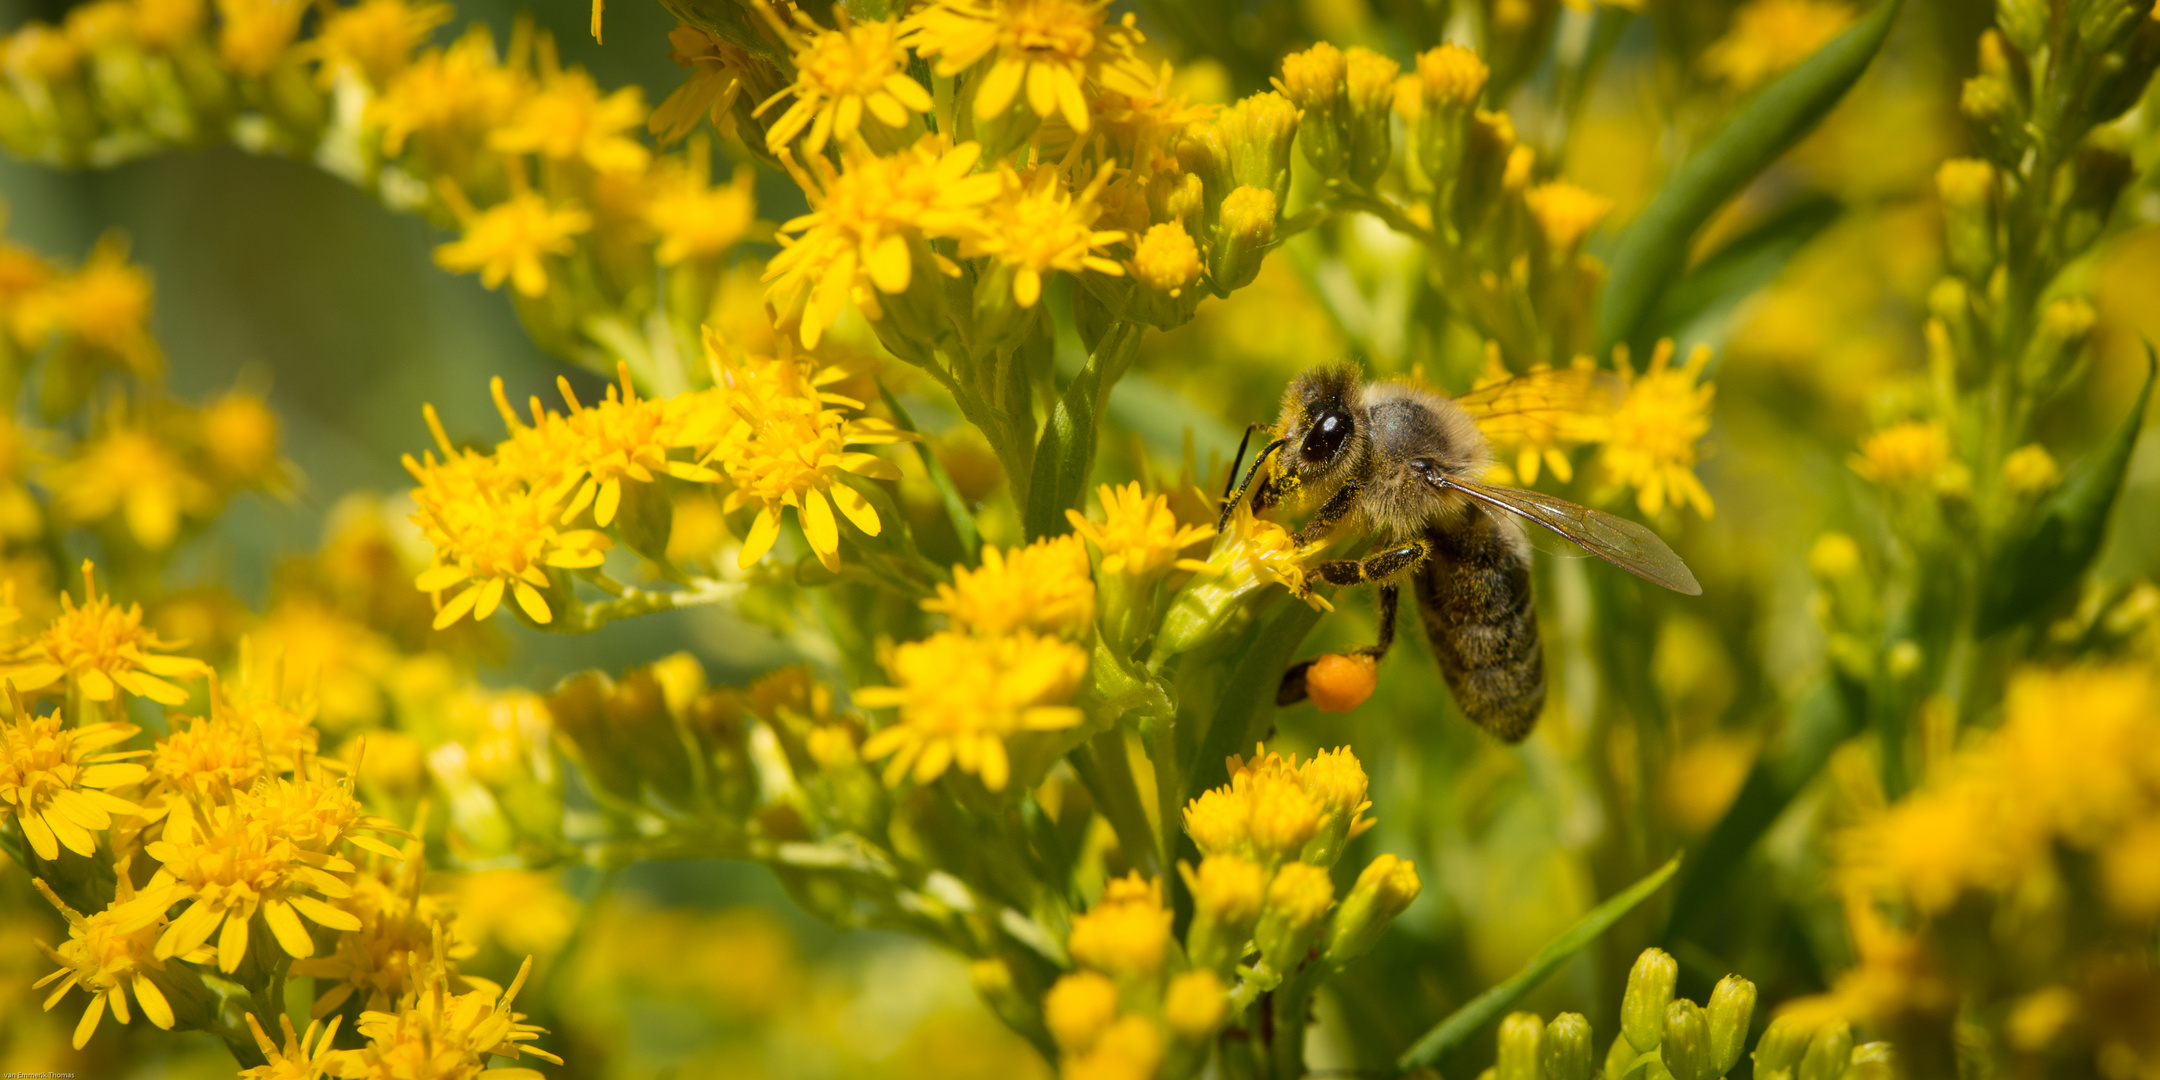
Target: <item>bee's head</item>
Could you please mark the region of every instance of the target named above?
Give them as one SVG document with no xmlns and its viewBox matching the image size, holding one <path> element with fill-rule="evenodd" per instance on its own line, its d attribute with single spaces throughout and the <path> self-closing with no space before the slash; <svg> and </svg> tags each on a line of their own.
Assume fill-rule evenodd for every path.
<svg viewBox="0 0 2160 1080">
<path fill-rule="evenodd" d="M 1366 439 L 1361 400 L 1362 377 L 1350 363 L 1336 363 L 1309 369 L 1292 382 L 1285 396 L 1278 426 L 1284 442 L 1276 462 L 1277 486 L 1294 489 L 1308 485 L 1338 482 L 1348 478 L 1365 455 Z"/>
</svg>

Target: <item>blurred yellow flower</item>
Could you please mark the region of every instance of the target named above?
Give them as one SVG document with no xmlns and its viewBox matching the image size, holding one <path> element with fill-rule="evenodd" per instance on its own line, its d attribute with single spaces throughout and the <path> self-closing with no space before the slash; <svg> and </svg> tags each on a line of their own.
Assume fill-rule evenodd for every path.
<svg viewBox="0 0 2160 1080">
<path fill-rule="evenodd" d="M 244 77 L 262 77 L 286 54 L 299 30 L 301 21 L 309 9 L 304 0 L 217 0 L 216 6 L 220 17 L 218 41 L 219 53 L 224 62 Z"/>
<path fill-rule="evenodd" d="M 120 860 L 113 906 L 85 917 L 63 902 L 42 879 L 32 879 L 39 892 L 63 914 L 69 924 L 69 938 L 56 948 L 39 943 L 40 950 L 60 968 L 34 983 L 34 990 L 58 982 L 43 1005 L 48 1012 L 72 989 L 82 988 L 91 999 L 74 1030 L 73 1047 L 83 1049 L 108 1008 L 120 1023 L 131 1023 L 130 994 L 151 1024 L 170 1031 L 176 1022 L 172 1008 L 150 973 L 164 971 L 165 961 L 154 954 L 154 946 L 164 924 L 163 908 L 137 903 L 133 884 L 126 871 L 128 860 Z"/>
<path fill-rule="evenodd" d="M 1032 308 L 1042 294 L 1044 274 L 1055 271 L 1078 274 L 1085 270 L 1122 277 L 1122 264 L 1095 253 L 1102 247 L 1126 240 L 1123 231 L 1092 228 L 1101 211 L 1096 199 L 1113 171 L 1105 165 L 1083 189 L 1074 192 L 1060 168 L 1038 165 L 1025 176 L 1008 168 L 1000 171 L 1001 194 L 983 206 L 981 228 L 962 236 L 960 250 L 963 257 L 992 256 L 1013 272 L 1012 296 L 1022 308 Z"/>
<path fill-rule="evenodd" d="M 1525 202 L 1549 248 L 1558 253 L 1573 253 L 1586 235 L 1613 209 L 1611 200 L 1565 181 L 1551 181 L 1531 187 L 1524 195 Z"/>
<path fill-rule="evenodd" d="M 888 786 L 910 776 L 923 785 L 935 780 L 951 766 L 978 776 L 991 791 L 1003 791 L 1011 768 L 1005 739 L 1025 732 L 1060 730 L 1080 724 L 1084 715 L 1066 704 L 1088 669 L 1088 653 L 1074 644 L 1024 631 L 987 640 L 949 631 L 892 648 L 883 662 L 895 686 L 860 688 L 853 696 L 865 708 L 899 710 L 894 722 L 872 734 L 860 751 L 867 760 L 891 757 L 884 774 Z"/>
<path fill-rule="evenodd" d="M 1147 96 L 1154 87 L 1154 72 L 1133 54 L 1142 37 L 1133 27 L 1131 16 L 1112 24 L 1103 19 L 1108 0 L 935 0 L 909 16 L 906 42 L 925 60 L 935 59 L 935 74 L 955 77 L 995 53 L 995 58 L 974 87 L 976 120 L 988 121 L 1005 114 L 1022 94 L 1031 112 L 1039 118 L 1061 117 L 1075 132 L 1086 133 L 1092 123 L 1084 88 L 1090 82 L 1108 90 L 1135 96 Z"/>
<path fill-rule="evenodd" d="M 1181 526 L 1163 494 L 1147 495 L 1136 480 L 1121 487 L 1106 484 L 1098 487 L 1097 496 L 1104 518 L 1098 523 L 1073 510 L 1066 511 L 1069 523 L 1101 554 L 1101 574 L 1146 578 L 1166 571 L 1172 567 L 1198 571 L 1209 565 L 1203 561 L 1177 558 L 1180 551 L 1214 535 L 1214 529 L 1201 525 Z"/>
<path fill-rule="evenodd" d="M 888 20 L 849 21 L 844 9 L 835 9 L 838 29 L 821 29 L 799 11 L 795 15 L 808 37 L 790 33 L 797 73 L 794 83 L 759 105 L 760 114 L 787 96 L 795 100 L 771 125 L 766 134 L 767 147 L 776 153 L 809 128 L 802 150 L 806 156 L 820 154 L 831 138 L 845 145 L 856 138 L 864 113 L 888 130 L 905 131 L 918 115 L 933 109 L 929 93 L 907 74 L 908 50 L 900 43 L 901 23 Z"/>
<path fill-rule="evenodd" d="M 1907 488 L 1936 482 L 1954 459 L 1948 429 L 1939 420 L 1899 422 L 1869 436 L 1862 443 L 1859 453 L 1850 458 L 1849 465 L 1863 477 L 1884 487 Z"/>
<path fill-rule="evenodd" d="M 2019 448 L 2005 457 L 2002 466 L 2003 485 L 2014 494 L 2028 497 L 2043 494 L 2059 485 L 2062 478 L 2059 466 L 2044 446 L 2034 443 Z"/>
<path fill-rule="evenodd" d="M 363 0 L 352 6 L 336 9 L 324 18 L 320 31 L 300 46 L 300 50 L 321 62 L 317 80 L 326 87 L 332 85 L 340 73 L 350 72 L 380 91 L 406 68 L 415 49 L 426 42 L 434 29 L 449 22 L 453 13 L 451 5 L 430 0 Z"/>
<path fill-rule="evenodd" d="M 1074 916 L 1066 947 L 1076 964 L 1128 981 L 1150 980 L 1162 969 L 1171 939 L 1172 913 L 1162 905 L 1160 882 L 1142 878 L 1137 871 L 1106 883 L 1103 894 L 1090 911 Z"/>
<path fill-rule="evenodd" d="M 1041 539 L 1030 545 L 1008 549 L 984 546 L 980 568 L 954 567 L 952 584 L 938 584 L 936 597 L 921 604 L 925 611 L 946 615 L 952 628 L 991 638 L 1022 630 L 1084 640 L 1094 624 L 1096 594 L 1085 544 L 1075 535 Z"/>
<path fill-rule="evenodd" d="M 199 422 L 203 447 L 218 477 L 234 485 L 275 487 L 281 482 L 283 469 L 278 457 L 281 433 L 279 418 L 262 398 L 250 392 L 235 390 L 222 395 L 199 413 Z"/>
<path fill-rule="evenodd" d="M 1702 54 L 1703 71 L 1742 92 L 1753 89 L 1805 59 L 1853 21 L 1853 9 L 1838 0 L 1750 0 L 1735 10 L 1728 31 Z"/>
<path fill-rule="evenodd" d="M 55 492 L 54 509 L 70 524 L 101 524 L 117 516 L 134 542 L 151 551 L 163 551 L 175 542 L 185 519 L 207 517 L 217 506 L 217 496 L 157 431 L 143 425 L 115 424 L 77 447 L 75 456 L 51 466 L 49 483 Z"/>
<path fill-rule="evenodd" d="M 726 186 L 712 186 L 701 176 L 687 170 L 675 173 L 643 210 L 645 221 L 662 239 L 655 256 L 662 265 L 673 266 L 692 259 L 711 259 L 723 254 L 746 236 L 755 223 L 754 169 L 739 165 Z"/>
<path fill-rule="evenodd" d="M 139 603 L 123 610 L 108 597 L 98 595 L 92 563 L 84 561 L 85 599 L 79 608 L 70 595 L 61 595 L 61 612 L 41 635 L 10 649 L 0 675 L 24 692 L 39 690 L 67 677 L 89 701 L 112 701 L 119 691 L 168 705 L 182 704 L 188 693 L 165 679 L 207 676 L 211 670 L 202 661 L 162 653 L 173 646 L 142 626 L 142 609 Z"/>
<path fill-rule="evenodd" d="M 568 255 L 577 249 L 572 238 L 591 229 L 592 216 L 575 206 L 552 204 L 537 192 L 523 191 L 486 210 L 464 215 L 462 239 L 441 245 L 434 250 L 437 264 L 452 272 L 479 273 L 486 288 L 498 288 L 507 278 L 519 293 L 533 298 L 545 293 L 548 286 L 546 257 Z"/>
<path fill-rule="evenodd" d="M 538 87 L 522 99 L 506 122 L 490 133 L 487 146 L 502 153 L 535 153 L 554 162 L 580 161 L 600 173 L 628 173 L 643 170 L 651 158 L 648 150 L 626 133 L 643 127 L 647 114 L 640 87 L 627 86 L 603 97 L 592 77 L 581 69 L 555 70 L 549 53 Z"/>
<path fill-rule="evenodd" d="M 1601 465 L 1611 482 L 1634 488 L 1638 507 L 1646 516 L 1657 517 L 1669 505 L 1689 505 L 1706 518 L 1715 513 L 1709 494 L 1694 473 L 1699 441 L 1709 430 L 1714 385 L 1697 383 L 1710 359 L 1709 348 L 1698 346 L 1684 367 L 1670 367 L 1674 347 L 1670 339 L 1658 343 L 1648 367 L 1638 375 L 1622 349 L 1615 349 L 1615 361 L 1628 392 L 1610 420 L 1609 438 L 1601 450 Z"/>
<path fill-rule="evenodd" d="M 146 776 L 145 767 L 128 759 L 142 756 L 140 751 L 106 751 L 132 737 L 139 729 L 130 724 L 109 722 L 64 729 L 60 715 L 36 716 L 18 703 L 12 717 L 0 718 L 0 821 L 10 817 L 39 859 L 57 860 L 61 846 L 87 857 L 97 850 L 94 832 L 110 828 L 112 814 L 133 815 L 141 812 L 140 806 L 110 794 L 107 789 L 126 788 Z"/>
<path fill-rule="evenodd" d="M 253 1012 L 244 1014 L 250 1030 L 267 1064 L 240 1071 L 241 1080 L 319 1080 L 334 1064 L 334 1039 L 342 1017 L 332 1017 L 327 1025 L 312 1020 L 304 1034 L 297 1034 L 290 1017 L 281 1012 L 278 1017 L 284 1036 L 282 1047 L 269 1039 Z"/>
<path fill-rule="evenodd" d="M 1068 1053 L 1083 1053 L 1117 1019 L 1118 995 L 1116 986 L 1109 978 L 1095 971 L 1079 971 L 1060 977 L 1043 999 L 1044 1022 L 1061 1049 Z"/>
<path fill-rule="evenodd" d="M 78 270 L 58 277 L 23 296 L 14 318 L 18 338 L 33 347 L 41 345 L 55 333 L 90 356 L 138 377 L 151 377 L 162 371 L 164 358 L 148 331 L 154 290 L 147 272 L 127 261 L 128 243 L 120 234 L 110 233 L 102 237 Z"/>
<path fill-rule="evenodd" d="M 393 79 L 367 109 L 368 121 L 381 127 L 384 152 L 393 157 L 403 154 L 408 139 L 416 133 L 433 136 L 446 144 L 485 142 L 488 133 L 504 123 L 524 93 L 522 76 L 499 63 L 486 25 L 477 23 L 452 45 L 423 53 Z"/>
</svg>

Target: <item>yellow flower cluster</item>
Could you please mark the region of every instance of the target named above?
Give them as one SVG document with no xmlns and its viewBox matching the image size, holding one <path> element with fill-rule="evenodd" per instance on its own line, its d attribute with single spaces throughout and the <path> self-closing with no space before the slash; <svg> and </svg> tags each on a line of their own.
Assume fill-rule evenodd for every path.
<svg viewBox="0 0 2160 1080">
<path fill-rule="evenodd" d="M 1171 912 L 1163 906 L 1160 883 L 1133 875 L 1109 881 L 1094 908 L 1074 918 L 1066 947 L 1079 970 L 1058 979 L 1043 1000 L 1044 1019 L 1060 1050 L 1061 1075 L 1071 1080 L 1096 1077 L 1141 1079 L 1161 1075 L 1187 1075 L 1206 1059 L 1208 1042 L 1230 1014 L 1227 988 L 1218 972 L 1201 967 L 1175 971 Z"/>
<path fill-rule="evenodd" d="M 1347 842 L 1376 824 L 1362 813 L 1371 807 L 1366 798 L 1367 778 L 1355 756 L 1346 748 L 1321 752 L 1300 765 L 1294 757 L 1265 752 L 1263 747 L 1250 762 L 1233 755 L 1229 760 L 1230 784 L 1198 795 L 1184 810 L 1184 826 L 1203 855 L 1236 855 L 1269 869 L 1296 860 L 1331 866 Z"/>
</svg>

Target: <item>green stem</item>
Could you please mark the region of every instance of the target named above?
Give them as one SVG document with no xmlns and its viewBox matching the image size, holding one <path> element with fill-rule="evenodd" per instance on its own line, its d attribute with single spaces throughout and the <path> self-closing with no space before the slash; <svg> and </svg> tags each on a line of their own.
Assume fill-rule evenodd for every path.
<svg viewBox="0 0 2160 1080">
<path fill-rule="evenodd" d="M 1167 875 L 1157 852 L 1155 831 L 1147 819 L 1121 728 L 1113 726 L 1070 754 L 1074 767 L 1099 809 L 1111 826 L 1129 862 L 1150 876 L 1162 878 Z"/>
<path fill-rule="evenodd" d="M 1154 719 L 1148 726 L 1148 755 L 1155 771 L 1161 865 L 1167 870 L 1176 866 L 1177 847 L 1181 829 L 1181 810 L 1183 802 L 1182 777 L 1176 747 L 1176 719 L 1175 714 Z M 1174 874 L 1165 873 L 1163 880 L 1166 892 L 1174 894 L 1181 883 Z"/>
<path fill-rule="evenodd" d="M 538 628 L 551 632 L 571 634 L 591 632 L 614 621 L 667 611 L 712 605 L 731 601 L 739 597 L 746 587 L 744 583 L 708 578 L 691 578 L 691 588 L 683 590 L 650 590 L 633 587 L 622 587 L 617 599 L 585 606 L 570 616 L 561 617 Z"/>
</svg>

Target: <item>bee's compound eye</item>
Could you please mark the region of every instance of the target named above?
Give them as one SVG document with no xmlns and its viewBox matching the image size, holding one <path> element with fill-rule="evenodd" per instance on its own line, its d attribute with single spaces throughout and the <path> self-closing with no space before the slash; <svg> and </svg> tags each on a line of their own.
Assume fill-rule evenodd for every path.
<svg viewBox="0 0 2160 1080">
<path fill-rule="evenodd" d="M 1353 426 L 1352 418 L 1347 411 L 1340 408 L 1331 408 L 1320 414 L 1306 434 L 1300 445 L 1300 455 L 1310 462 L 1324 462 L 1332 460 L 1350 434 Z"/>
</svg>

